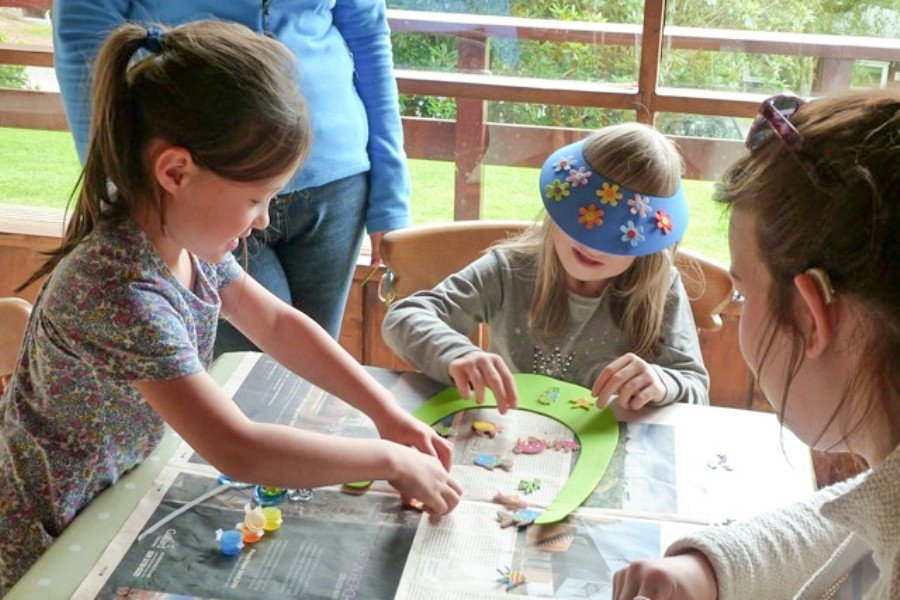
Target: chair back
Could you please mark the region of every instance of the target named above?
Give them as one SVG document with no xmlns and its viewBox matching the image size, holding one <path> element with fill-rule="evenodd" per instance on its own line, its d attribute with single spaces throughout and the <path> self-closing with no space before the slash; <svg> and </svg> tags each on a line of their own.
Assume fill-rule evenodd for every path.
<svg viewBox="0 0 900 600">
<path fill-rule="evenodd" d="M 523 232 L 530 223 L 522 221 L 502 221 L 473 220 L 431 224 L 394 230 L 384 235 L 381 248 L 383 259 L 389 272 L 382 281 L 381 295 L 389 304 L 393 299 L 405 297 L 419 290 L 432 288 L 448 276 L 461 270 L 474 261 L 493 243 Z"/>
<path fill-rule="evenodd" d="M 0 298 L 0 394 L 4 390 L 9 377 L 13 372 L 21 347 L 31 310 L 31 304 L 19 298 L 12 297 L 8 298 Z"/>
<path fill-rule="evenodd" d="M 460 270 L 478 258 L 485 249 L 495 242 L 520 233 L 530 225 L 528 221 L 492 221 L 476 220 L 424 225 L 391 231 L 382 240 L 382 256 L 388 270 L 381 282 L 380 295 L 387 303 L 423 289 L 430 289 L 448 276 Z M 720 313 L 732 301 L 733 289 L 727 269 L 708 258 L 683 249 L 677 249 L 675 263 L 681 274 L 690 302 L 697 329 L 718 329 L 721 325 Z"/>
<path fill-rule="evenodd" d="M 734 296 L 734 288 L 727 268 L 715 261 L 698 253 L 679 247 L 675 254 L 675 265 L 680 274 L 689 299 L 696 328 L 704 330 L 718 330 L 722 325 L 721 314 L 730 304 Z"/>
</svg>

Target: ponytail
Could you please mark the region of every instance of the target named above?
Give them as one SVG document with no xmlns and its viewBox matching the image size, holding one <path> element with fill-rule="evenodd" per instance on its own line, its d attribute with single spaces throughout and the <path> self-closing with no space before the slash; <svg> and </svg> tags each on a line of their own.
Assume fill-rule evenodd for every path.
<svg viewBox="0 0 900 600">
<path fill-rule="evenodd" d="M 147 37 L 147 31 L 139 25 L 127 24 L 115 30 L 103 45 L 98 55 L 94 69 L 90 139 L 86 161 L 72 194 L 77 199 L 60 246 L 47 254 L 49 258 L 16 290 L 18 292 L 50 273 L 61 260 L 94 231 L 101 219 L 112 220 L 124 218 L 129 210 L 125 199 L 134 197 L 125 186 L 131 185 L 136 189 L 145 189 L 147 177 L 140 154 L 141 150 L 134 142 L 136 118 L 134 101 L 128 82 L 128 66 L 134 53 L 141 47 Z M 111 194 L 110 181 L 119 183 L 118 194 Z M 138 182 L 133 179 L 138 174 L 143 175 Z"/>
<path fill-rule="evenodd" d="M 308 153 L 311 141 L 308 115 L 297 85 L 295 59 L 288 49 L 275 40 L 235 23 L 209 20 L 185 24 L 172 29 L 144 27 L 125 23 L 106 38 L 95 63 L 90 138 L 86 162 L 73 196 L 78 198 L 60 247 L 48 254 L 49 258 L 18 290 L 49 274 L 58 263 L 104 221 L 124 220 L 149 201 L 165 225 L 164 197 L 145 156 L 150 141 L 158 140 L 187 149 L 198 166 L 231 181 L 260 181 L 293 169 Z M 149 55 L 135 62 L 132 58 L 139 49 L 149 50 Z"/>
</svg>

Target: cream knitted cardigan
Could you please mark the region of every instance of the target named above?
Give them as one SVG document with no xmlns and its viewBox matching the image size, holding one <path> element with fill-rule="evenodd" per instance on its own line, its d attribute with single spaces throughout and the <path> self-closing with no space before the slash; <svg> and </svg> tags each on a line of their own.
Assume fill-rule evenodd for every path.
<svg viewBox="0 0 900 600">
<path fill-rule="evenodd" d="M 666 555 L 679 554 L 691 549 L 703 552 L 710 561 L 718 579 L 718 596 L 719 600 L 791 599 L 828 598 L 827 590 L 837 584 L 869 550 L 879 571 L 877 579 L 864 598 L 874 600 L 900 600 L 900 445 L 880 466 L 854 479 L 822 490 L 810 498 L 789 507 L 734 525 L 703 530 L 675 542 L 667 550 Z"/>
</svg>

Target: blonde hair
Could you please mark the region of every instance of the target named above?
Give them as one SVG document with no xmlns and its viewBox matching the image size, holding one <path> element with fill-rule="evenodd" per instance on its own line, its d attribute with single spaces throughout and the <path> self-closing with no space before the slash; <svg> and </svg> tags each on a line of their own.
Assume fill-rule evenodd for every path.
<svg viewBox="0 0 900 600">
<path fill-rule="evenodd" d="M 653 128 L 635 122 L 602 128 L 588 138 L 583 147 L 584 157 L 594 170 L 635 192 L 657 196 L 671 196 L 678 190 L 682 168 L 682 160 L 674 144 Z M 618 318 L 635 354 L 645 358 L 653 357 L 661 333 L 673 259 L 673 249 L 667 249 L 650 255 L 637 257 L 631 267 L 610 283 L 614 314 Z M 552 242 L 558 226 L 545 214 L 542 222 L 535 223 L 520 235 L 493 246 L 511 252 L 535 257 L 535 288 L 529 312 L 529 326 L 544 338 L 562 333 L 568 327 L 569 313 L 564 272 Z"/>
<path fill-rule="evenodd" d="M 60 247 L 49 254 L 49 258 L 19 289 L 47 274 L 103 221 L 123 220 L 142 202 L 156 202 L 163 225 L 162 193 L 147 165 L 146 151 L 150 140 L 157 139 L 187 148 L 196 164 L 232 181 L 258 181 L 284 172 L 298 164 L 308 152 L 311 140 L 307 110 L 296 84 L 294 56 L 282 44 L 238 24 L 215 21 L 198 21 L 169 29 L 159 25 L 156 51 L 136 62 L 134 54 L 145 47 L 150 33 L 141 25 L 125 24 L 112 31 L 99 51 L 94 68 L 90 141 L 85 164 L 76 188 L 77 201 Z"/>
</svg>

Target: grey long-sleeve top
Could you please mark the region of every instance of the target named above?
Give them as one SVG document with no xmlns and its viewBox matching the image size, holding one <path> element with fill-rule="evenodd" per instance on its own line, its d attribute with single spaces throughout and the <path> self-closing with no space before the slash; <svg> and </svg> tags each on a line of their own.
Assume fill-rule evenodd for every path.
<svg viewBox="0 0 900 600">
<path fill-rule="evenodd" d="M 611 295 L 605 291 L 599 298 L 586 298 L 570 293 L 568 298 L 570 312 L 569 329 L 554 339 L 542 340 L 529 329 L 527 317 L 534 291 L 535 258 L 495 249 L 430 290 L 419 292 L 397 302 L 390 308 L 382 326 L 383 337 L 390 347 L 405 360 L 436 380 L 452 383 L 447 369 L 452 361 L 479 348 L 466 337 L 482 322 L 490 325 L 490 351 L 500 355 L 513 373 L 539 373 L 590 388 L 603 368 L 611 361 L 631 351 L 631 347 L 611 308 Z M 677 402 L 708 404 L 709 378 L 703 362 L 688 298 L 677 270 L 673 268 L 666 303 L 663 326 L 655 356 L 650 361 L 667 390 L 662 404 Z"/>
</svg>

